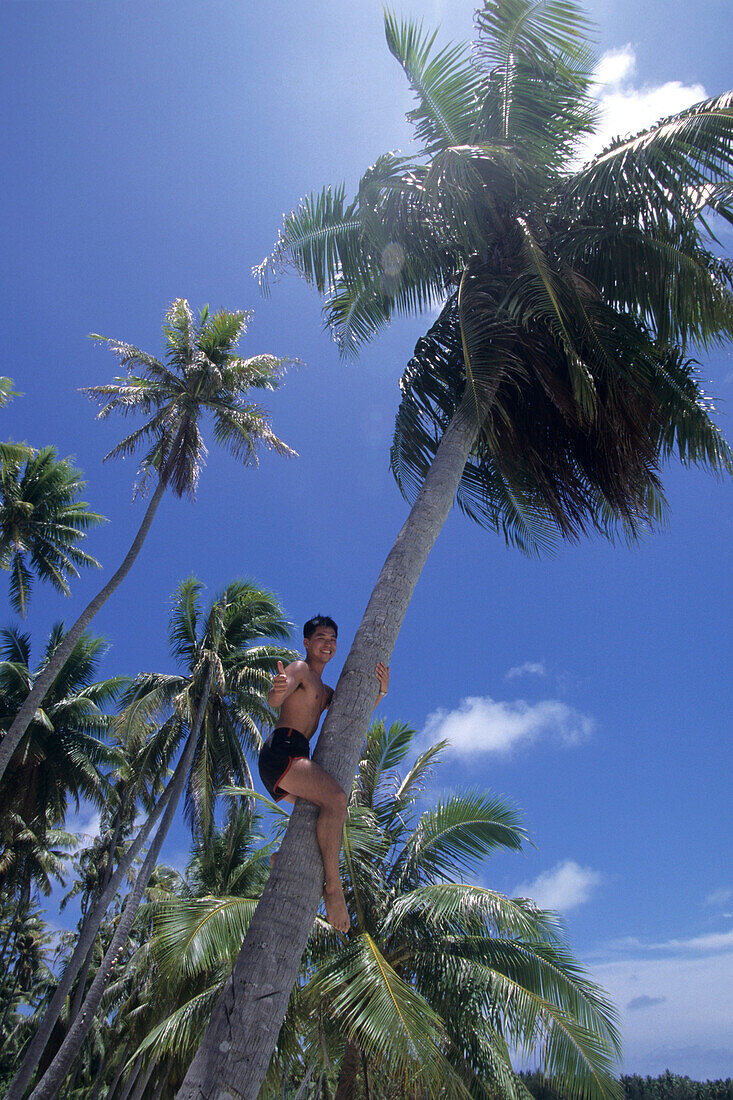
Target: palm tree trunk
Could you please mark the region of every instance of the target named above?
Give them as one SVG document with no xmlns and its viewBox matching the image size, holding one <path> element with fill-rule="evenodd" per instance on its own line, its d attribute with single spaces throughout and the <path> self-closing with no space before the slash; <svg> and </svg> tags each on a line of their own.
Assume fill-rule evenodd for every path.
<svg viewBox="0 0 733 1100">
<path fill-rule="evenodd" d="M 160 1079 L 150 1100 L 159 1100 L 162 1095 L 166 1082 L 166 1077 L 164 1073 L 160 1078 Z"/>
<path fill-rule="evenodd" d="M 155 1068 L 155 1060 L 152 1060 L 145 1072 L 140 1074 L 135 1089 L 129 1100 L 142 1100 L 146 1088 Z"/>
<path fill-rule="evenodd" d="M 106 1093 L 107 1100 L 117 1100 L 115 1094 L 120 1081 L 122 1078 L 131 1052 L 129 1045 L 123 1053 L 120 1065 Z"/>
<path fill-rule="evenodd" d="M 353 1100 L 355 1084 L 360 1062 L 360 1051 L 357 1045 L 347 1040 L 339 1074 L 334 1100 Z"/>
<path fill-rule="evenodd" d="M 171 786 L 172 790 L 162 820 L 126 903 L 111 942 L 91 985 L 78 1017 L 71 1027 L 62 1045 L 46 1073 L 31 1095 L 31 1100 L 51 1100 L 58 1095 L 58 1091 L 79 1052 L 100 1004 L 111 971 L 126 943 L 143 894 L 155 867 L 164 841 L 172 822 L 189 773 L 208 700 L 213 670 L 210 665 L 202 694 L 196 710 L 194 722 Z"/>
<path fill-rule="evenodd" d="M 76 1018 L 83 1002 L 88 973 L 93 959 L 94 949 L 94 943 L 92 943 L 82 965 L 69 1012 L 68 1023 L 72 1024 Z M 113 861 L 120 835 L 122 824 L 122 814 L 118 811 L 114 832 L 109 851 L 109 857 L 103 877 L 98 888 L 104 893 L 113 875 Z M 82 931 L 86 923 L 86 919 L 82 926 Z"/>
<path fill-rule="evenodd" d="M 127 576 L 141 549 L 165 489 L 166 481 L 161 477 L 146 510 L 143 520 L 130 548 L 121 564 L 107 583 L 92 600 L 77 619 L 40 673 L 12 724 L 0 742 L 0 780 L 14 752 L 31 722 L 45 695 L 83 632 L 94 617 Z"/>
<path fill-rule="evenodd" d="M 94 908 L 83 923 L 74 951 L 61 977 L 44 1016 L 28 1048 L 21 1065 L 7 1092 L 5 1100 L 20 1100 L 39 1063 L 77 975 L 93 947 L 99 929 L 111 902 L 129 869 L 144 846 L 154 826 L 170 797 L 177 772 L 161 795 L 119 864 Z"/>
<path fill-rule="evenodd" d="M 105 1053 L 101 1059 L 100 1066 L 93 1083 L 90 1100 L 98 1100 L 101 1090 L 104 1076 L 107 1065 L 107 1054 Z"/>
<path fill-rule="evenodd" d="M 21 914 L 26 903 L 26 893 L 30 893 L 30 879 L 27 887 L 24 881 L 18 894 L 18 900 L 13 914 L 8 925 L 8 930 L 0 950 L 0 965 L 3 971 L 7 970 L 19 932 Z M 25 872 L 26 861 L 24 859 L 18 877 L 22 878 Z"/>
<path fill-rule="evenodd" d="M 139 1076 L 142 1068 L 142 1056 L 138 1056 L 132 1067 L 119 1096 L 117 1100 L 127 1100 L 131 1092 L 133 1087 Z"/>
<path fill-rule="evenodd" d="M 364 1051 L 362 1051 L 361 1055 L 364 1083 L 364 1100 L 371 1100 L 368 1071 L 368 1064 L 367 1057 Z"/>
<path fill-rule="evenodd" d="M 256 1100 L 278 1035 L 322 890 L 322 866 L 315 834 L 316 807 L 298 799 L 275 866 L 258 905 L 237 962 L 214 1011 L 207 1031 L 177 1096 L 179 1100 L 212 1100 L 228 1092 L 234 1100 Z M 382 569 L 343 670 L 314 758 L 349 791 L 376 694 L 374 671 L 377 660 L 389 660 L 414 589 L 429 552 L 450 511 L 477 432 L 475 421 L 460 408 L 443 436 L 418 497 Z"/>
</svg>

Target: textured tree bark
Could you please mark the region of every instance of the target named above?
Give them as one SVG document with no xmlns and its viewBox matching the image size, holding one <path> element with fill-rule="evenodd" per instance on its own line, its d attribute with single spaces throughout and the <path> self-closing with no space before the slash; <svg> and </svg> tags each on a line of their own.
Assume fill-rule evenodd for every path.
<svg viewBox="0 0 733 1100">
<path fill-rule="evenodd" d="M 10 727 L 0 742 L 0 780 L 14 752 L 41 704 L 46 693 L 83 632 L 94 617 L 127 576 L 141 549 L 167 484 L 161 478 L 147 508 L 142 523 L 124 560 L 108 582 L 84 609 L 35 681 L 34 685 Z"/>
<path fill-rule="evenodd" d="M 142 1056 L 138 1056 L 133 1065 L 129 1074 L 123 1084 L 122 1089 L 117 1100 L 127 1100 L 135 1083 L 138 1079 L 142 1068 Z"/>
<path fill-rule="evenodd" d="M 85 994 L 86 981 L 93 958 L 93 942 L 82 965 L 72 1000 L 68 1018 L 70 1025 L 75 1020 L 83 1002 Z M 113 862 L 121 830 L 122 822 L 122 817 L 118 814 L 113 837 L 110 847 L 110 857 L 105 869 L 103 880 L 100 884 L 102 895 L 106 889 L 113 874 Z"/>
<path fill-rule="evenodd" d="M 76 977 L 86 958 L 92 950 L 96 936 L 109 906 L 123 879 L 139 854 L 171 795 L 175 775 L 163 792 L 111 877 L 103 893 L 83 924 L 73 953 L 61 977 L 44 1016 L 29 1046 L 22 1063 L 5 1096 L 5 1100 L 20 1100 L 40 1061 Z"/>
<path fill-rule="evenodd" d="M 360 1051 L 358 1046 L 352 1042 L 347 1041 L 339 1073 L 338 1081 L 334 1100 L 353 1100 L 355 1085 L 360 1063 Z"/>
<path fill-rule="evenodd" d="M 78 1054 L 101 1002 L 109 975 L 126 942 L 145 889 L 156 864 L 161 848 L 174 817 L 192 762 L 208 699 L 213 669 L 210 664 L 204 689 L 196 711 L 194 722 L 171 785 L 171 792 L 162 820 L 129 896 L 108 949 L 96 974 L 77 1018 L 71 1027 L 61 1047 L 46 1073 L 31 1095 L 31 1100 L 52 1100 L 59 1094 L 59 1090 L 74 1060 Z"/>
<path fill-rule="evenodd" d="M 214 1011 L 207 1031 L 177 1096 L 179 1100 L 256 1100 L 278 1035 L 322 890 L 322 865 L 315 835 L 316 808 L 298 799 L 275 866 L 258 905 L 235 967 Z M 475 422 L 460 409 L 446 430 L 421 490 L 385 562 L 346 661 L 314 757 L 348 791 L 351 785 L 375 697 L 374 667 L 378 660 L 389 660 L 414 589 L 429 552 L 450 511 L 470 451 L 477 434 Z"/>
<path fill-rule="evenodd" d="M 142 1100 L 146 1089 L 155 1068 L 156 1062 L 153 1060 L 146 1070 L 140 1074 L 135 1089 L 129 1100 Z"/>
</svg>

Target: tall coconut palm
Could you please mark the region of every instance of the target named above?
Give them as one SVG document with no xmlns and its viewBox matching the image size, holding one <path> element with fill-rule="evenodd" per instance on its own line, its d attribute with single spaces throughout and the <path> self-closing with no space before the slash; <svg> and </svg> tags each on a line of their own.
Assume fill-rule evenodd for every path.
<svg viewBox="0 0 733 1100">
<path fill-rule="evenodd" d="M 10 603 L 21 616 L 26 616 L 34 573 L 68 597 L 70 591 L 67 578 L 79 576 L 79 566 L 100 566 L 96 559 L 82 550 L 78 544 L 86 537 L 86 529 L 103 522 L 102 516 L 90 510 L 87 503 L 78 499 L 86 486 L 79 472 L 68 459 L 57 460 L 55 448 L 49 446 L 36 451 L 23 445 L 5 444 L 0 455 L 0 567 L 10 573 Z"/>
<path fill-rule="evenodd" d="M 207 837 L 212 831 L 215 800 L 221 787 L 234 782 L 252 784 L 245 753 L 254 753 L 261 743 L 255 722 L 272 718 L 264 699 L 279 660 L 291 660 L 292 652 L 266 640 L 287 638 L 290 629 L 274 596 L 248 582 L 234 581 L 203 611 L 199 600 L 203 585 L 191 577 L 176 591 L 170 626 L 171 649 L 187 670 L 183 676 L 153 674 L 140 676 L 126 695 L 123 721 L 141 721 L 146 725 L 155 714 L 165 718 L 148 750 L 164 763 L 181 753 L 170 783 L 170 794 L 159 825 L 126 903 L 113 937 L 77 1015 L 54 1060 L 32 1094 L 35 1100 L 56 1095 L 84 1040 L 100 1004 L 117 955 L 124 946 L 184 790 L 187 812 L 196 834 Z M 14 1094 L 20 1089 L 20 1073 L 13 1084 Z"/>
<path fill-rule="evenodd" d="M 133 870 L 172 794 L 166 761 L 150 749 L 151 729 L 142 723 L 119 719 L 113 723 L 111 740 L 119 755 L 116 767 L 109 777 L 110 789 L 102 811 L 99 836 L 94 838 L 90 847 L 77 854 L 78 878 L 62 904 L 71 896 L 81 895 L 81 917 L 76 934 L 65 955 L 61 974 L 43 1006 L 21 1063 L 7 1093 L 8 1100 L 22 1096 L 29 1081 L 39 1067 L 44 1071 L 57 1051 L 67 1029 L 79 1014 L 87 988 L 87 978 L 95 954 L 99 949 L 108 912 Z M 135 821 L 141 811 L 145 816 L 140 824 Z"/>
<path fill-rule="evenodd" d="M 155 1077 L 165 1079 L 167 1096 L 180 1085 L 216 996 L 234 960 L 241 940 L 230 942 L 223 937 L 218 911 L 222 905 L 235 909 L 247 921 L 267 879 L 271 847 L 260 833 L 261 818 L 252 814 L 248 799 L 237 799 L 230 806 L 223 827 L 214 827 L 208 841 L 200 840 L 195 846 L 185 873 L 167 893 L 159 888 L 152 892 L 145 917 L 152 922 L 152 937 L 144 942 L 131 959 L 109 1038 L 110 1049 L 122 1055 L 130 1073 L 144 1070 L 146 1063 L 155 1067 Z M 202 925 L 220 925 L 208 939 Z M 119 1068 L 112 1059 L 108 1070 L 112 1076 Z M 191 933 L 192 916 L 201 936 Z M 161 939 L 159 928 L 168 929 Z M 171 936 L 171 925 L 178 930 Z"/>
<path fill-rule="evenodd" d="M 311 935 L 284 1027 L 260 1096 L 281 1096 L 282 1082 L 304 1077 L 307 1065 L 320 1074 L 326 1067 L 324 1052 L 338 1073 L 338 1098 L 356 1095 L 357 1075 L 365 1072 L 377 1095 L 527 1098 L 511 1065 L 511 1047 L 543 1062 L 547 1075 L 568 1095 L 606 1097 L 619 1095 L 612 1071 L 618 1043 L 613 1010 L 572 958 L 561 939 L 555 917 L 525 899 L 513 899 L 469 883 L 474 870 L 496 851 L 521 849 L 525 835 L 515 811 L 493 795 L 465 791 L 418 810 L 445 742 L 422 751 L 403 777 L 398 770 L 414 747 L 414 730 L 403 724 L 373 724 L 363 748 L 344 832 L 342 867 L 347 897 L 355 919 L 346 942 L 320 921 Z M 150 1031 L 136 1054 L 144 1056 L 190 1058 L 216 995 L 230 969 L 251 916 L 253 894 L 229 889 L 228 895 L 176 900 L 157 906 L 150 957 L 160 971 L 157 988 L 176 991 L 173 1011 Z M 207 877 L 209 885 L 230 885 Z"/>
<path fill-rule="evenodd" d="M 266 699 L 278 661 L 292 661 L 297 654 L 269 639 L 286 640 L 291 632 L 275 596 L 248 581 L 232 581 L 206 610 L 200 601 L 205 586 L 193 576 L 181 583 L 175 595 L 169 634 L 172 654 L 184 670 L 181 674 L 144 674 L 137 677 L 122 700 L 127 721 L 167 712 L 169 717 L 147 750 L 169 760 L 181 743 L 191 697 L 199 696 L 201 678 L 210 666 L 215 669 L 200 736 L 186 790 L 186 812 L 196 839 L 205 844 L 212 837 L 216 793 L 233 784 L 252 788 L 252 778 L 247 759 L 255 759 L 262 743 L 259 728 L 273 721 Z"/>
<path fill-rule="evenodd" d="M 348 786 L 368 720 L 374 663 L 389 657 L 424 562 L 457 496 L 470 516 L 527 546 L 588 531 L 633 533 L 660 518 L 663 505 L 659 467 L 671 453 L 721 472 L 733 466 L 689 362 L 687 349 L 729 339 L 733 328 L 733 269 L 712 253 L 705 215 L 732 219 L 733 93 L 708 100 L 611 147 L 578 168 L 578 159 L 593 129 L 592 68 L 583 15 L 574 0 L 485 0 L 476 15 L 477 48 L 449 47 L 439 51 L 420 27 L 386 16 L 387 43 L 405 72 L 418 102 L 411 115 L 422 152 L 411 159 L 386 154 L 363 176 L 354 200 L 347 201 L 344 188 L 323 190 L 286 219 L 274 255 L 259 271 L 265 283 L 271 269 L 290 264 L 327 296 L 325 315 L 347 353 L 400 314 L 448 299 L 430 340 L 416 349 L 397 426 L 393 463 L 403 488 L 416 494 L 411 512 L 383 567 L 347 660 L 321 736 L 317 759 L 342 786 Z M 218 1089 L 253 1099 L 263 1078 L 318 900 L 321 873 L 311 808 L 297 806 L 276 869 L 263 895 L 239 961 L 180 1095 L 187 1100 L 212 1097 Z"/>
<path fill-rule="evenodd" d="M 277 388 L 284 361 L 267 354 L 243 360 L 235 351 L 251 317 L 250 313 L 222 311 L 212 314 L 206 306 L 197 321 L 184 298 L 172 302 L 163 328 L 166 364 L 135 346 L 96 335 L 92 338 L 105 342 L 128 373 L 109 385 L 88 387 L 83 391 L 103 405 L 99 416 L 141 414 L 147 418 L 144 424 L 127 436 L 106 456 L 110 458 L 128 455 L 145 446 L 138 489 L 144 489 L 152 479 L 155 486 L 140 527 L 121 565 L 73 624 L 59 650 L 42 674 L 0 745 L 0 776 L 57 672 L 81 633 L 126 577 L 138 555 L 165 490 L 170 487 L 176 496 L 194 495 L 206 451 L 199 424 L 207 413 L 212 416 L 215 440 L 245 465 L 257 464 L 258 449 L 265 447 L 287 456 L 295 453 L 272 433 L 267 413 L 259 406 L 243 399 L 250 389 L 271 390 Z"/>
</svg>

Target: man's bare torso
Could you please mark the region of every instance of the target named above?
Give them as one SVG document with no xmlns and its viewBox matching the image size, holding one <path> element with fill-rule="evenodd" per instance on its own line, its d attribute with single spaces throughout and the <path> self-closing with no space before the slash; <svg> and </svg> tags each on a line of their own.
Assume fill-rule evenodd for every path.
<svg viewBox="0 0 733 1100">
<path fill-rule="evenodd" d="M 310 739 L 317 729 L 321 716 L 330 704 L 333 694 L 333 689 L 324 684 L 318 674 L 312 670 L 305 661 L 299 661 L 288 667 L 298 676 L 299 682 L 294 691 L 283 701 L 278 722 L 278 726 L 294 728 Z"/>
</svg>

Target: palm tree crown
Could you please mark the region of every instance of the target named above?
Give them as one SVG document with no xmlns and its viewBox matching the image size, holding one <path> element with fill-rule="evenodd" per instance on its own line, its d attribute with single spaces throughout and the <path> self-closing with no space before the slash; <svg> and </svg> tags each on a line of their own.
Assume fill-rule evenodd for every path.
<svg viewBox="0 0 733 1100">
<path fill-rule="evenodd" d="M 339 1096 L 355 1095 L 356 1074 L 364 1063 L 376 1095 L 528 1098 L 511 1064 L 512 1048 L 533 1054 L 568 1096 L 603 1098 L 618 1096 L 612 1068 L 618 1049 L 615 1012 L 571 956 L 562 939 L 556 917 L 525 899 L 513 899 L 464 881 L 492 852 L 521 849 L 525 836 L 517 812 L 495 796 L 465 791 L 419 808 L 445 742 L 421 752 L 403 777 L 397 770 L 414 748 L 415 731 L 408 725 L 375 723 L 367 735 L 345 825 L 342 870 L 354 923 L 347 943 L 322 920 L 315 922 L 261 1096 L 282 1096 L 283 1082 L 338 1065 Z M 231 816 L 226 833 L 215 835 L 223 870 L 217 877 L 210 870 L 215 848 L 209 849 L 205 864 L 192 860 L 187 898 L 166 900 L 155 906 L 151 960 L 161 973 L 161 990 L 177 990 L 169 1015 L 148 1033 L 139 1050 L 149 1056 L 190 1058 L 237 953 L 262 883 L 249 883 L 258 860 L 247 844 L 232 870 L 232 852 L 249 822 Z"/>
<path fill-rule="evenodd" d="M 443 301 L 441 316 L 418 346 L 404 376 L 392 455 L 392 469 L 404 495 L 415 497 L 447 425 L 459 409 L 474 420 L 477 432 L 458 492 L 458 503 L 473 520 L 503 533 L 525 550 L 543 548 L 558 534 L 573 538 L 593 527 L 609 535 L 620 525 L 627 536 L 664 514 L 658 466 L 671 452 L 719 471 L 733 469 L 730 451 L 717 430 L 687 351 L 690 343 L 706 347 L 733 335 L 733 265 L 714 255 L 706 212 L 733 220 L 730 180 L 733 157 L 733 93 L 708 100 L 609 148 L 580 168 L 577 162 L 594 128 L 595 105 L 590 93 L 595 58 L 582 39 L 587 25 L 577 4 L 563 0 L 487 0 L 476 14 L 476 50 L 452 46 L 439 51 L 423 28 L 385 15 L 387 41 L 418 101 L 409 115 L 421 147 L 416 157 L 383 156 L 363 175 L 356 196 L 348 203 L 343 187 L 311 197 L 286 219 L 273 255 L 258 270 L 264 286 L 275 268 L 290 262 L 326 296 L 325 314 L 344 353 L 352 353 L 396 313 L 409 313 Z"/>
<path fill-rule="evenodd" d="M 272 721 L 265 699 L 279 660 L 293 660 L 293 652 L 269 640 L 288 639 L 290 628 L 274 595 L 248 581 L 234 581 L 204 610 L 201 601 L 204 584 L 192 577 L 181 583 L 175 594 L 170 623 L 171 650 L 185 671 L 180 674 L 145 674 L 138 676 L 122 700 L 124 708 L 119 724 L 133 724 L 167 716 L 140 756 L 171 759 L 192 723 L 209 677 L 206 704 L 186 793 L 186 810 L 197 835 L 212 836 L 216 795 L 229 783 L 253 787 L 246 756 L 254 756 L 261 746 L 259 727 Z"/>
<path fill-rule="evenodd" d="M 0 783 L 0 817 L 7 821 L 15 813 L 28 825 L 39 822 L 57 825 L 64 821 L 70 795 L 78 808 L 80 798 L 88 799 L 101 809 L 106 798 L 107 785 L 100 768 L 118 762 L 118 754 L 104 739 L 112 721 L 104 710 L 128 680 L 124 677 L 113 677 L 97 682 L 94 677 L 106 644 L 103 639 L 83 634 L 62 667 L 36 716 L 11 760 L 9 769 Z M 52 657 L 64 637 L 62 625 L 57 623 L 51 631 L 39 669 L 32 673 L 30 667 L 30 636 L 12 629 L 0 631 L 0 734 L 9 726 L 40 672 Z"/>
<path fill-rule="evenodd" d="M 65 595 L 69 594 L 68 578 L 78 576 L 78 566 L 100 566 L 94 558 L 79 548 L 88 528 L 102 522 L 104 517 L 92 511 L 78 498 L 85 486 L 79 470 L 74 468 L 69 459 L 58 460 L 53 446 L 36 451 L 21 445 L 5 445 L 0 456 L 0 567 L 10 572 L 10 603 L 18 613 L 25 616 L 32 585 L 33 572 Z"/>
<path fill-rule="evenodd" d="M 126 456 L 141 446 L 148 446 L 141 461 L 141 489 L 153 470 L 178 496 L 194 494 L 206 451 L 198 424 L 205 409 L 213 415 L 215 440 L 246 465 L 257 462 L 257 447 L 265 446 L 284 456 L 296 453 L 272 433 L 266 412 L 256 404 L 243 402 L 242 396 L 248 389 L 275 390 L 285 361 L 266 354 L 243 360 L 234 350 L 246 330 L 252 313 L 221 310 L 213 315 L 204 307 L 197 322 L 185 298 L 175 300 L 168 311 L 163 329 L 166 349 L 166 363 L 132 345 L 93 334 L 92 338 L 106 343 L 129 373 L 109 385 L 86 387 L 82 391 L 103 405 L 98 418 L 105 418 L 115 411 L 122 414 L 141 413 L 148 417 L 144 425 L 130 434 L 111 450 L 106 458 Z"/>
</svg>

